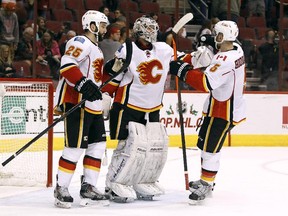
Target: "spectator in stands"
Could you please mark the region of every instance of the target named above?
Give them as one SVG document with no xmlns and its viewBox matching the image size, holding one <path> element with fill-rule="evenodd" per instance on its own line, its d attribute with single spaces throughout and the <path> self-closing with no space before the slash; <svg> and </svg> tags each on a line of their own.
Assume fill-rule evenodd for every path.
<svg viewBox="0 0 288 216">
<path fill-rule="evenodd" d="M 119 41 L 121 44 L 125 42 L 127 37 L 127 29 L 126 27 L 122 27 L 120 30 L 120 37 Z M 132 24 L 128 26 L 130 27 L 129 28 L 128 33 L 129 33 L 128 38 L 131 38 L 132 36 L 133 28 L 133 24 Z"/>
<path fill-rule="evenodd" d="M 51 31 L 47 30 L 43 35 L 41 39 L 37 41 L 36 45 L 37 51 L 37 57 L 36 62 L 41 63 L 39 64 L 47 65 L 48 63 L 51 73 L 51 77 L 52 75 L 54 79 L 58 79 L 59 73 L 60 64 L 60 60 L 61 56 L 59 47 L 57 42 L 53 38 L 53 34 Z"/>
<path fill-rule="evenodd" d="M 278 43 L 276 39 L 276 32 L 272 29 L 271 29 L 267 31 L 266 36 L 266 42 L 261 45 L 258 49 L 262 59 L 261 68 L 261 83 L 267 85 L 267 90 L 270 91 L 277 91 L 278 89 L 278 73 L 279 53 L 279 48 Z"/>
<path fill-rule="evenodd" d="M 213 17 L 217 17 L 221 20 L 228 20 L 228 0 L 213 0 L 211 6 L 212 13 L 211 11 L 212 18 Z M 231 15 L 230 20 L 231 20 L 237 23 L 238 18 L 240 14 L 241 0 L 231 0 L 230 15 Z"/>
<path fill-rule="evenodd" d="M 203 35 L 212 35 L 212 21 L 208 19 L 206 20 L 204 20 L 201 27 L 198 32 L 197 32 L 195 36 L 194 40 L 193 44 L 194 42 L 195 49 L 200 46 L 204 45 L 203 44 L 200 40 L 200 37 Z"/>
<path fill-rule="evenodd" d="M 0 47 L 0 77 L 2 78 L 6 78 L 19 77 L 18 73 L 17 75 L 16 72 L 16 71 L 12 64 L 12 59 L 10 47 L 8 45 L 2 44 Z"/>
<path fill-rule="evenodd" d="M 25 60 L 30 66 L 32 65 L 33 51 L 33 41 L 34 31 L 32 27 L 26 27 L 23 32 L 23 35 L 19 42 L 17 50 L 15 54 L 15 60 Z"/>
<path fill-rule="evenodd" d="M 99 41 L 99 46 L 103 53 L 104 57 L 104 63 L 113 58 L 115 53 L 119 48 L 121 45 L 120 41 L 119 43 L 120 37 L 120 26 L 119 26 L 115 23 L 111 24 L 110 24 L 107 29 L 107 34 L 106 32 L 105 37 L 100 43 Z"/>
<path fill-rule="evenodd" d="M 104 5 L 100 7 L 99 10 L 101 12 L 105 14 L 108 19 L 108 21 L 109 21 L 107 25 L 108 25 L 114 21 L 114 20 L 110 15 L 110 11 L 109 7 L 108 7 Z"/>
<path fill-rule="evenodd" d="M 124 16 L 125 18 L 125 15 L 123 11 L 118 8 L 114 10 L 114 15 L 115 19 L 114 17 L 114 23 L 117 19 L 118 18 L 121 16 Z M 125 21 L 126 23 L 126 20 Z"/>
<path fill-rule="evenodd" d="M 126 17 L 123 15 L 120 16 L 116 18 L 115 19 L 115 23 L 121 27 L 125 27 L 126 25 Z"/>
<path fill-rule="evenodd" d="M 37 19 L 37 36 L 36 40 L 37 40 L 41 39 L 44 33 L 45 32 L 47 31 L 46 24 L 46 19 L 43 17 L 39 16 Z M 33 29 L 33 26 L 32 27 Z"/>
<path fill-rule="evenodd" d="M 249 16 L 260 16 L 265 17 L 265 0 L 248 0 L 247 3 L 249 11 Z"/>
<path fill-rule="evenodd" d="M 76 36 L 76 32 L 73 30 L 69 30 L 66 35 L 66 40 L 62 43 L 61 43 L 59 47 L 61 56 L 65 55 L 64 54 L 66 45 L 69 40 L 75 36 Z"/>
<path fill-rule="evenodd" d="M 12 61 L 14 57 L 14 53 L 17 48 L 19 40 L 19 29 L 18 18 L 15 12 L 16 5 L 16 1 L 10 1 L 8 2 L 3 0 L 2 3 L 2 8 L 0 8 L 0 44 L 5 44 L 9 46 L 10 48 L 12 59 Z"/>
</svg>

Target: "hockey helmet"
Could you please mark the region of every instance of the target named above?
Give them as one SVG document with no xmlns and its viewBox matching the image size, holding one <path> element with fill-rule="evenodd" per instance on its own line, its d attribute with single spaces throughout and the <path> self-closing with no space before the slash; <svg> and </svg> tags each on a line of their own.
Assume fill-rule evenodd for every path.
<svg viewBox="0 0 288 216">
<path fill-rule="evenodd" d="M 144 16 L 141 17 L 137 19 L 136 20 L 133 27 L 133 33 L 136 38 L 142 38 L 147 41 L 151 43 L 156 42 L 157 40 L 157 35 L 159 28 L 159 26 L 157 22 L 152 18 L 144 15 Z"/>
<path fill-rule="evenodd" d="M 104 13 L 94 10 L 88 10 L 82 17 L 82 24 L 83 30 L 89 29 L 88 30 L 91 32 L 95 34 L 98 34 L 99 30 L 100 23 L 102 22 L 108 24 L 108 19 Z M 94 22 L 97 28 L 97 30 L 98 31 L 94 32 L 90 29 L 90 25 L 93 21 Z"/>
<path fill-rule="evenodd" d="M 215 38 L 215 42 L 217 43 L 221 43 L 224 41 L 235 41 L 238 35 L 239 31 L 238 27 L 236 23 L 232 21 L 225 20 L 223 21 L 219 21 L 219 22 L 215 24 L 214 29 L 216 37 Z M 217 41 L 216 40 L 217 36 L 220 32 L 221 33 L 223 34 L 223 39 L 221 42 Z"/>
</svg>

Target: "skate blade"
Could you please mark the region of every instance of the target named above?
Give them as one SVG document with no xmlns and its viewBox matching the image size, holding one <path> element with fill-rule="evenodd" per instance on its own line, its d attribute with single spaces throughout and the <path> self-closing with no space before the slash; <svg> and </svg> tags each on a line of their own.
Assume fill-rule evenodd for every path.
<svg viewBox="0 0 288 216">
<path fill-rule="evenodd" d="M 109 200 L 97 200 L 85 199 L 81 199 L 80 204 L 80 206 L 84 206 L 82 207 L 89 206 L 98 206 L 102 207 L 109 206 L 110 204 Z"/>
<path fill-rule="evenodd" d="M 55 199 L 54 204 L 56 207 L 68 209 L 71 208 L 72 204 L 71 202 L 63 202 L 57 199 Z"/>
<path fill-rule="evenodd" d="M 192 206 L 202 205 L 204 202 L 204 200 L 193 200 L 189 199 L 188 204 Z"/>
</svg>

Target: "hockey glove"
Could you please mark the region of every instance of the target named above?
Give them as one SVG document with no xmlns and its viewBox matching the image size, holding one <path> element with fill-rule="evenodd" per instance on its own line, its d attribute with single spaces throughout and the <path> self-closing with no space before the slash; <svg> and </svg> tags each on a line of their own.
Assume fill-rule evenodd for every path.
<svg viewBox="0 0 288 216">
<path fill-rule="evenodd" d="M 111 99 L 110 95 L 106 92 L 102 94 L 103 99 L 102 102 L 102 106 L 103 116 L 104 118 L 108 118 L 111 105 L 112 97 Z"/>
<path fill-rule="evenodd" d="M 121 59 L 115 58 L 115 60 L 114 64 L 112 68 L 112 70 L 116 73 L 122 68 L 123 64 L 123 60 Z"/>
<path fill-rule="evenodd" d="M 171 61 L 170 64 L 170 74 L 175 75 L 181 80 L 185 82 L 186 78 L 186 75 L 188 71 L 192 69 L 191 65 L 180 60 L 176 60 L 178 61 Z"/>
<path fill-rule="evenodd" d="M 83 98 L 88 100 L 89 101 L 102 100 L 102 94 L 97 85 L 92 82 L 92 80 L 90 80 L 83 76 L 79 81 L 75 84 L 74 89 L 78 92 L 83 94 Z"/>
<path fill-rule="evenodd" d="M 194 69 L 199 68 L 206 67 L 210 64 L 212 59 L 214 55 L 214 54 L 208 47 L 204 46 L 201 46 L 196 49 L 198 50 L 191 53 L 192 59 L 192 64 Z"/>
<path fill-rule="evenodd" d="M 113 58 L 115 59 L 112 59 L 105 64 L 104 66 L 104 70 L 107 71 L 110 76 L 112 76 L 116 73 L 122 68 L 123 64 L 123 59 Z"/>
</svg>

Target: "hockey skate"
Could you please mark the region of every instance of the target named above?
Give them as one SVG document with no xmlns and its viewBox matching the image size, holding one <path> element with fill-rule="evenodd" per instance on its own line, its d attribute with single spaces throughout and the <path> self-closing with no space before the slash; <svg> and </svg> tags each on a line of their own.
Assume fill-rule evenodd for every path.
<svg viewBox="0 0 288 216">
<path fill-rule="evenodd" d="M 97 188 L 84 181 L 84 177 L 82 175 L 81 179 L 81 183 L 80 196 L 81 199 L 80 204 L 81 206 L 96 205 L 105 206 L 109 206 L 110 202 L 109 201 L 109 196 L 108 196 L 105 194 L 103 194 L 96 189 Z"/>
<path fill-rule="evenodd" d="M 213 189 L 215 184 L 210 184 L 200 179 L 201 180 L 196 181 L 192 182 L 194 181 L 189 182 L 189 188 L 190 192 L 192 192 L 189 196 L 189 204 L 195 205 L 196 204 L 200 201 L 205 199 L 206 197 L 210 195 Z"/>
<path fill-rule="evenodd" d="M 54 192 L 55 202 L 54 201 L 55 206 L 62 208 L 71 208 L 72 202 L 73 204 L 73 199 L 70 194 L 67 187 L 62 187 L 57 184 L 55 190 L 54 188 Z"/>
</svg>

